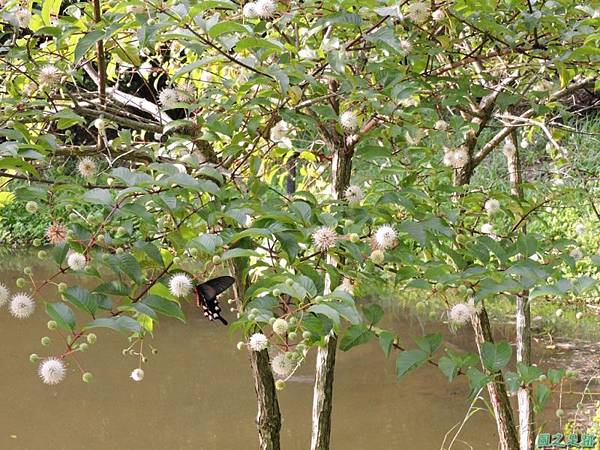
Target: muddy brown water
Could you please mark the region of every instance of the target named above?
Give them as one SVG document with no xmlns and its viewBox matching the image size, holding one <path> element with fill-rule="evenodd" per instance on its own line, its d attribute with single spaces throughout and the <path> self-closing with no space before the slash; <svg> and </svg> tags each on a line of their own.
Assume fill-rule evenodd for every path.
<svg viewBox="0 0 600 450">
<path fill-rule="evenodd" d="M 126 337 L 111 331 L 98 330 L 99 342 L 77 358 L 84 368 L 94 373 L 94 383 L 82 383 L 80 369 L 71 361 L 66 381 L 54 387 L 43 385 L 36 374 L 37 366 L 27 360 L 32 351 L 44 355 L 60 352 L 60 346 L 42 347 L 39 343 L 42 336 L 58 337 L 46 329 L 47 316 L 39 303 L 34 316 L 25 322 L 12 319 L 4 307 L 0 312 L 0 340 L 3 350 L 0 360 L 1 383 L 0 388 L 0 449 L 31 450 L 126 449 L 130 450 L 257 449 L 255 426 L 255 398 L 246 352 L 236 350 L 237 338 L 221 325 L 207 322 L 191 305 L 186 305 L 187 323 L 162 318 L 150 343 L 160 351 L 144 365 L 146 377 L 137 384 L 128 377 L 136 363 L 135 357 L 121 355 L 121 350 L 128 345 Z M 332 450 L 390 449 L 417 450 L 439 450 L 447 432 L 463 420 L 469 406 L 467 380 L 459 379 L 450 384 L 436 367 L 427 364 L 398 383 L 395 378 L 394 358 L 386 359 L 376 342 L 339 354 L 335 377 Z M 309 449 L 314 358 L 306 362 L 298 375 L 279 395 L 283 417 L 282 448 L 286 450 Z M 486 411 L 479 411 L 468 420 L 452 449 L 497 449 L 497 439 L 493 420 Z M 420 334 L 420 327 L 409 319 L 399 318 L 392 326 L 405 343 L 410 343 L 410 335 Z M 3 258 L 0 280 L 13 290 L 18 273 L 9 267 L 16 261 Z M 454 346 L 469 349 L 472 339 L 467 329 L 449 337 Z M 30 260 L 37 278 L 42 279 L 51 269 Z M 447 329 L 442 324 L 426 325 L 427 332 Z M 57 300 L 52 291 L 47 291 L 37 300 Z"/>
</svg>

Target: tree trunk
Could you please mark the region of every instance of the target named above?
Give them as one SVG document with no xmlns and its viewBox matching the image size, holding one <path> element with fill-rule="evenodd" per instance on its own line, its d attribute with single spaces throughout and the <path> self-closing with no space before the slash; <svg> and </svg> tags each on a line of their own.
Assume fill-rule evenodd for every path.
<svg viewBox="0 0 600 450">
<path fill-rule="evenodd" d="M 249 354 L 257 401 L 258 410 L 256 419 L 256 423 L 259 437 L 259 450 L 280 450 L 280 440 L 281 418 L 274 378 L 271 369 L 269 354 L 267 350 L 256 352 L 249 349 Z M 233 264 L 233 275 L 235 279 L 235 287 L 238 299 L 238 308 L 241 309 L 242 305 L 242 301 L 246 287 L 242 264 L 238 259 Z"/>
<path fill-rule="evenodd" d="M 512 409 L 508 397 L 502 373 L 500 371 L 492 374 L 493 378 L 487 386 L 498 430 L 500 450 L 520 450 L 518 441 L 516 428 L 513 419 Z M 483 342 L 494 342 L 488 315 L 484 305 L 481 305 L 481 311 L 474 315 L 472 321 L 472 325 L 475 332 L 476 342 L 479 354 L 481 359 L 482 353 L 482 346 Z M 461 169 L 455 170 L 454 177 L 454 182 L 455 186 L 461 186 L 469 183 L 471 177 L 475 166 L 470 151 L 468 164 Z"/>
<path fill-rule="evenodd" d="M 500 450 L 519 450 L 519 444 L 515 426 L 512 415 L 512 410 L 505 387 L 503 376 L 500 371 L 491 374 L 494 379 L 487 386 L 498 430 Z M 481 311 L 473 316 L 472 323 L 475 333 L 478 350 L 481 358 L 482 343 L 486 342 L 493 342 L 493 340 L 489 318 L 484 307 Z"/>
<path fill-rule="evenodd" d="M 527 366 L 531 366 L 531 312 L 528 298 L 529 292 L 525 291 L 520 293 L 516 296 L 516 356 L 517 362 L 521 362 Z M 519 436 L 520 450 L 534 450 L 534 440 L 535 420 L 531 385 L 527 385 L 518 389 Z M 511 186 L 512 194 L 521 199 L 523 198 L 521 170 L 516 132 L 512 132 L 510 137 L 515 149 L 513 153 L 505 153 Z"/>
<path fill-rule="evenodd" d="M 280 450 L 280 440 L 281 418 L 275 386 L 274 379 L 271 371 L 269 355 L 267 350 L 257 352 L 249 350 L 251 364 L 254 381 L 255 391 L 257 396 L 258 410 L 256 421 L 259 438 L 259 446 L 260 450 Z"/>
<path fill-rule="evenodd" d="M 316 378 L 314 386 L 312 418 L 311 450 L 329 450 L 330 446 L 332 404 L 333 400 L 333 387 L 335 363 L 337 344 L 337 338 L 333 332 L 327 337 L 325 346 L 318 349 L 316 365 Z M 350 183 L 353 151 L 344 146 L 340 146 L 335 148 L 332 164 L 332 182 L 333 188 L 332 195 L 339 200 Z M 324 293 L 330 292 L 330 279 L 326 275 Z"/>
</svg>

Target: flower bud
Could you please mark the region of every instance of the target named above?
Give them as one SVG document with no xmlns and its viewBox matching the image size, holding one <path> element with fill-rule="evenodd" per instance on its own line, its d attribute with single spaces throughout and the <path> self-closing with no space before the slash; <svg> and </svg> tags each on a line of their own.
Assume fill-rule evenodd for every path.
<svg viewBox="0 0 600 450">
<path fill-rule="evenodd" d="M 79 350 L 82 352 L 84 352 L 88 350 L 89 349 L 89 345 L 86 343 L 81 343 L 79 346 Z"/>
<path fill-rule="evenodd" d="M 68 285 L 66 283 L 62 282 L 58 284 L 58 292 L 61 293 L 65 293 L 68 287 Z"/>
<path fill-rule="evenodd" d="M 273 292 L 273 296 L 277 297 L 281 296 L 281 290 L 279 289 L 274 289 Z"/>
<path fill-rule="evenodd" d="M 25 287 L 27 283 L 25 279 L 23 278 L 18 278 L 16 281 L 16 283 L 17 287 L 21 288 Z"/>
<path fill-rule="evenodd" d="M 293 341 L 297 339 L 297 333 L 295 332 L 291 332 L 288 334 L 288 338 Z"/>
<path fill-rule="evenodd" d="M 29 356 L 30 363 L 37 363 L 40 359 L 40 358 L 37 354 L 33 353 Z"/>
<path fill-rule="evenodd" d="M 302 337 L 305 339 L 310 339 L 312 337 L 312 333 L 309 331 L 305 331 L 302 333 Z"/>
<path fill-rule="evenodd" d="M 29 201 L 28 203 L 27 201 L 25 208 L 28 213 L 33 214 L 37 213 L 38 209 L 38 205 L 37 203 L 33 201 Z"/>
<path fill-rule="evenodd" d="M 37 238 L 33 240 L 32 243 L 34 247 L 39 247 L 41 244 L 41 240 L 38 238 Z"/>
<path fill-rule="evenodd" d="M 51 320 L 47 322 L 47 328 L 52 331 L 57 329 L 57 322 L 53 320 Z"/>
<path fill-rule="evenodd" d="M 97 337 L 95 334 L 91 333 L 87 335 L 86 339 L 89 344 L 93 344 L 96 343 L 97 339 Z"/>
<path fill-rule="evenodd" d="M 371 253 L 370 257 L 371 261 L 376 264 L 381 264 L 385 261 L 385 256 L 382 250 L 375 250 Z"/>
<path fill-rule="evenodd" d="M 91 383 L 93 380 L 93 374 L 89 372 L 85 372 L 82 376 L 82 378 L 83 382 L 87 383 Z"/>
<path fill-rule="evenodd" d="M 180 264 L 181 264 L 181 258 L 177 256 L 173 258 L 173 264 L 177 266 Z"/>
<path fill-rule="evenodd" d="M 358 243 L 360 240 L 360 236 L 356 233 L 350 233 L 348 236 L 348 240 L 353 243 Z"/>
<path fill-rule="evenodd" d="M 245 346 L 246 345 L 245 342 L 241 341 L 239 341 L 236 346 L 238 350 L 242 350 Z"/>
<path fill-rule="evenodd" d="M 41 250 L 37 252 L 37 257 L 42 260 L 46 259 L 48 257 L 48 253 L 44 250 Z"/>
<path fill-rule="evenodd" d="M 282 391 L 285 387 L 285 381 L 283 380 L 277 380 L 275 383 L 276 390 Z"/>
<path fill-rule="evenodd" d="M 294 285 L 294 280 L 292 279 L 287 279 L 285 282 L 286 286 L 291 287 Z"/>
<path fill-rule="evenodd" d="M 221 257 L 218 255 L 214 255 L 212 259 L 212 263 L 216 265 L 220 264 L 222 261 Z"/>
<path fill-rule="evenodd" d="M 50 337 L 46 336 L 45 335 L 42 339 L 41 337 L 41 343 L 43 346 L 47 346 L 50 345 L 51 341 Z"/>
</svg>

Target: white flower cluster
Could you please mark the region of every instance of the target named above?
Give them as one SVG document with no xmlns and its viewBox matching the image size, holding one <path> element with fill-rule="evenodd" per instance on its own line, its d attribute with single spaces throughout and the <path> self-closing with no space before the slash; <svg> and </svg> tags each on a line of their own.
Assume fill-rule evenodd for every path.
<svg viewBox="0 0 600 450">
<path fill-rule="evenodd" d="M 278 144 L 282 147 L 290 149 L 292 148 L 292 143 L 289 137 L 290 133 L 290 126 L 286 121 L 281 120 L 271 128 L 270 133 L 270 137 L 272 141 Z"/>
<path fill-rule="evenodd" d="M 470 319 L 477 311 L 474 299 L 470 299 L 467 303 L 458 303 L 453 306 L 448 312 L 448 318 L 451 325 L 456 326 L 460 326 L 466 324 Z"/>
<path fill-rule="evenodd" d="M 136 368 L 138 369 L 135 369 L 131 372 L 130 377 L 132 380 L 138 382 L 143 380 L 144 378 L 144 370 L 140 368 Z"/>
<path fill-rule="evenodd" d="M 575 226 L 575 232 L 577 236 L 581 236 L 585 233 L 586 229 L 585 225 L 581 223 L 577 223 Z"/>
<path fill-rule="evenodd" d="M 500 203 L 498 200 L 494 199 L 488 199 L 485 203 L 484 207 L 487 212 L 489 215 L 493 215 L 497 214 L 500 210 Z"/>
<path fill-rule="evenodd" d="M 188 295 L 192 290 L 193 286 L 191 278 L 185 274 L 181 273 L 179 274 L 173 275 L 169 281 L 169 290 L 172 295 L 176 297 L 184 297 Z"/>
<path fill-rule="evenodd" d="M 467 165 L 469 161 L 469 157 L 467 149 L 463 146 L 453 149 L 445 146 L 445 150 L 443 160 L 444 165 L 451 167 L 455 169 L 459 169 Z"/>
<path fill-rule="evenodd" d="M 87 265 L 87 261 L 86 257 L 82 254 L 77 252 L 72 252 L 67 258 L 67 263 L 70 269 L 74 271 L 84 271 Z"/>
<path fill-rule="evenodd" d="M 46 87 L 53 87 L 57 85 L 61 80 L 62 76 L 60 71 L 55 65 L 48 64 L 41 68 L 38 73 L 38 81 L 41 86 Z"/>
<path fill-rule="evenodd" d="M 396 240 L 397 234 L 394 228 L 390 224 L 386 224 L 379 227 L 375 232 L 374 239 L 376 244 L 379 249 L 385 249 L 393 246 Z"/>
<path fill-rule="evenodd" d="M 8 301 L 10 297 L 10 292 L 6 286 L 4 284 L 0 283 L 0 307 L 4 306 Z"/>
<path fill-rule="evenodd" d="M 351 204 L 359 204 L 364 198 L 364 194 L 362 190 L 359 186 L 353 185 L 349 185 L 344 192 L 344 198 Z"/>
<path fill-rule="evenodd" d="M 340 123 L 344 129 L 351 131 L 357 130 L 358 126 L 358 116 L 354 111 L 348 110 L 342 113 L 339 118 Z"/>
<path fill-rule="evenodd" d="M 326 251 L 335 245 L 338 239 L 338 234 L 330 227 L 324 226 L 319 228 L 313 232 L 312 237 L 313 243 L 316 248 L 321 251 Z"/>
<path fill-rule="evenodd" d="M 256 333 L 249 337 L 249 343 L 248 345 L 251 350 L 258 352 L 267 349 L 269 343 L 268 339 L 264 334 L 260 333 Z"/>
<path fill-rule="evenodd" d="M 32 315 L 34 311 L 36 306 L 35 302 L 31 296 L 25 293 L 16 293 L 12 298 L 9 305 L 9 310 L 12 316 L 18 319 L 27 319 Z"/>
<path fill-rule="evenodd" d="M 272 326 L 273 330 L 274 333 L 280 336 L 284 336 L 287 333 L 289 326 L 288 322 L 284 319 L 280 318 L 277 318 L 273 324 Z"/>
<path fill-rule="evenodd" d="M 45 384 L 51 385 L 55 385 L 63 381 L 66 375 L 66 367 L 62 359 L 52 357 L 45 360 L 39 365 L 38 373 L 40 377 Z"/>
<path fill-rule="evenodd" d="M 179 101 L 179 95 L 177 90 L 172 88 L 164 88 L 159 94 L 159 102 L 163 109 L 171 109 L 176 108 Z"/>
<path fill-rule="evenodd" d="M 413 21 L 418 24 L 422 24 L 426 22 L 430 16 L 430 12 L 428 4 L 424 2 L 416 2 L 412 3 L 408 6 L 408 10 L 407 14 L 409 18 Z"/>
<path fill-rule="evenodd" d="M 97 166 L 95 162 L 92 158 L 88 157 L 84 157 L 79 161 L 78 166 L 78 170 L 82 177 L 86 178 L 90 178 L 94 176 L 97 170 Z"/>
<path fill-rule="evenodd" d="M 277 5 L 276 1 L 272 0 L 258 0 L 255 2 L 250 2 L 245 4 L 242 10 L 244 17 L 250 19 L 259 17 L 260 18 L 269 18 L 274 16 L 277 10 Z"/>
<path fill-rule="evenodd" d="M 271 364 L 272 369 L 275 374 L 282 377 L 285 377 L 291 374 L 295 367 L 294 363 L 288 354 L 284 353 L 279 353 L 272 359 Z"/>
</svg>

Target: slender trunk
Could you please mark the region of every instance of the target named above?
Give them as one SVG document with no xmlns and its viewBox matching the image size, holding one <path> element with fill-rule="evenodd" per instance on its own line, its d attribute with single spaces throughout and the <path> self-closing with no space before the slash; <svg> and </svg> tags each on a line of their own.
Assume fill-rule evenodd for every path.
<svg viewBox="0 0 600 450">
<path fill-rule="evenodd" d="M 506 389 L 502 372 L 492 373 L 492 380 L 487 386 L 497 427 L 500 447 L 501 450 L 520 450 L 516 429 L 513 418 L 513 414 Z M 472 320 L 472 324 L 475 334 L 476 342 L 480 358 L 482 357 L 482 344 L 485 342 L 494 342 L 488 315 L 484 305 L 481 305 L 481 311 L 474 315 Z M 460 186 L 469 183 L 474 167 L 472 156 L 470 155 L 468 164 L 463 168 L 455 171 L 454 178 L 454 182 L 455 186 Z"/>
<path fill-rule="evenodd" d="M 512 410 L 505 387 L 503 376 L 500 371 L 491 374 L 493 378 L 487 386 L 497 426 L 499 438 L 500 450 L 519 450 L 519 444 L 515 425 L 513 419 Z M 490 322 L 485 308 L 483 307 L 480 312 L 473 316 L 472 323 L 475 333 L 478 350 L 481 358 L 482 343 L 486 342 L 493 342 Z"/>
<path fill-rule="evenodd" d="M 97 62 L 98 68 L 98 93 L 101 106 L 106 106 L 106 63 L 103 39 L 99 39 L 96 44 Z M 93 0 L 93 10 L 94 22 L 99 23 L 102 19 L 101 3 L 100 0 Z M 103 137 L 104 130 L 98 129 L 97 142 L 97 146 L 98 152 L 104 148 L 104 135 Z"/>
<path fill-rule="evenodd" d="M 333 400 L 333 387 L 337 342 L 337 337 L 333 333 L 326 338 L 326 345 L 318 349 L 316 365 L 316 377 L 313 398 L 311 450 L 329 450 L 330 446 L 332 404 Z M 350 182 L 353 151 L 343 146 L 336 148 L 333 157 L 332 165 L 333 197 L 340 199 Z M 330 280 L 326 275 L 325 286 L 326 294 L 330 289 Z"/>
<path fill-rule="evenodd" d="M 531 365 L 531 312 L 528 297 L 528 291 L 523 291 L 516 296 L 516 356 L 517 362 L 521 362 L 527 366 Z M 517 395 L 518 401 L 519 425 L 519 434 L 520 450 L 534 450 L 534 440 L 535 420 L 531 385 L 527 385 L 519 388 Z M 515 149 L 514 153 L 505 153 L 511 186 L 512 194 L 521 199 L 523 198 L 521 170 L 516 132 L 512 132 L 510 137 Z"/>
<path fill-rule="evenodd" d="M 274 378 L 271 369 L 269 354 L 267 350 L 256 352 L 249 349 L 249 355 L 257 400 L 258 410 L 256 420 L 259 439 L 259 450 L 280 450 L 280 440 L 281 418 Z M 243 298 L 246 287 L 242 264 L 236 261 L 233 265 L 233 272 L 238 302 L 238 307 L 241 308 Z"/>
</svg>

